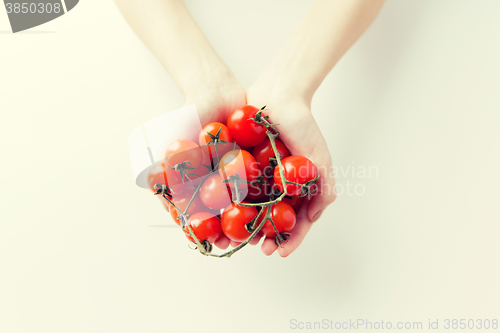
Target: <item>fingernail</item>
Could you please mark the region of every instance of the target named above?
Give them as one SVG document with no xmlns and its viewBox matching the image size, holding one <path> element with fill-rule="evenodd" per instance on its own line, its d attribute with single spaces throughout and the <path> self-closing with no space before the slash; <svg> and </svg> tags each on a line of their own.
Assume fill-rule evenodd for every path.
<svg viewBox="0 0 500 333">
<path fill-rule="evenodd" d="M 321 210 L 317 212 L 314 216 L 312 222 L 315 222 L 320 218 L 323 211 Z"/>
</svg>

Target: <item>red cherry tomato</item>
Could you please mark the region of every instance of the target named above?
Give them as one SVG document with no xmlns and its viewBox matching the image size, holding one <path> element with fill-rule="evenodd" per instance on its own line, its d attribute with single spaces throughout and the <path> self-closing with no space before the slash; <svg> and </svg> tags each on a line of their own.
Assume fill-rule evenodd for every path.
<svg viewBox="0 0 500 333">
<path fill-rule="evenodd" d="M 185 139 L 178 139 L 173 142 L 170 145 L 167 149 L 165 156 L 166 158 L 166 165 L 172 169 L 176 164 L 179 164 L 183 162 L 187 162 L 187 166 L 196 169 L 199 167 L 203 159 L 203 155 L 202 151 L 199 146 L 195 143 L 189 140 Z"/>
<path fill-rule="evenodd" d="M 201 149 L 203 158 L 202 157 L 202 162 L 198 168 L 194 170 L 187 170 L 188 174 L 189 173 L 195 174 L 201 177 L 208 175 L 212 170 L 212 160 L 210 157 L 210 155 L 208 147 L 203 147 L 203 146 L 199 148 Z M 190 177 L 191 180 L 194 177 Z M 199 178 L 195 176 L 194 178 Z"/>
<path fill-rule="evenodd" d="M 210 147 L 210 152 L 215 165 L 224 155 L 233 150 L 238 149 L 238 146 L 233 142 L 229 143 L 219 143 L 217 152 L 215 151 L 215 147 L 211 146 Z M 219 158 L 219 160 L 217 160 L 217 153 Z"/>
<path fill-rule="evenodd" d="M 316 166 L 307 158 L 302 156 L 289 156 L 281 161 L 284 168 L 284 175 L 287 180 L 299 184 L 303 184 L 317 177 L 318 173 Z M 301 187 L 293 184 L 287 184 L 286 189 L 286 194 L 290 196 L 301 196 Z M 277 166 L 274 171 L 274 178 L 275 184 L 281 192 L 283 192 L 282 179 Z"/>
<path fill-rule="evenodd" d="M 258 175 L 258 168 L 256 162 L 254 158 L 251 154 L 244 150 L 233 150 L 224 155 L 221 160 L 219 166 L 219 172 L 221 179 L 225 180 L 226 179 L 237 174 L 245 181 L 251 182 L 257 179 Z M 249 184 L 245 182 L 241 182 L 238 187 L 240 189 L 247 189 Z M 229 183 L 230 188 L 234 188 L 234 183 Z"/>
<path fill-rule="evenodd" d="M 218 142 L 218 153 L 220 158 L 226 153 L 234 149 L 234 144 L 230 135 L 229 130 L 224 124 L 215 122 L 205 125 L 199 135 L 199 142 L 200 146 L 204 146 L 208 143 L 213 140 L 207 132 L 208 132 L 214 136 L 217 136 L 217 132 L 220 130 L 219 136 L 219 140 L 225 141 L 226 143 Z M 213 143 L 208 146 L 210 153 L 210 158 L 215 159 L 216 154 L 215 150 L 215 146 Z"/>
<path fill-rule="evenodd" d="M 166 185 L 167 183 L 166 169 L 164 161 L 160 161 L 162 162 L 154 164 L 148 171 L 147 176 L 147 183 L 149 188 L 154 192 L 156 192 L 153 187 L 157 184 Z M 167 211 L 169 210 L 168 203 L 162 196 L 158 195 L 158 198 Z"/>
<path fill-rule="evenodd" d="M 240 146 L 251 147 L 258 145 L 266 138 L 266 127 L 248 119 L 254 118 L 259 109 L 250 105 L 245 105 L 240 107 L 239 107 L 232 111 L 228 119 L 227 124 L 232 139 Z"/>
<path fill-rule="evenodd" d="M 212 140 L 211 136 L 206 132 L 208 132 L 214 136 L 216 136 L 219 130 L 220 130 L 219 139 L 226 142 L 232 142 L 232 139 L 228 129 L 224 124 L 217 122 L 212 122 L 203 127 L 202 130 L 199 135 L 199 143 L 201 147 Z"/>
<path fill-rule="evenodd" d="M 154 191 L 154 185 L 157 184 L 167 185 L 172 191 L 178 194 L 183 192 L 185 186 L 178 172 L 174 170 L 171 170 L 166 166 L 164 161 L 155 163 L 148 172 L 147 177 L 147 182 L 150 189 Z"/>
<path fill-rule="evenodd" d="M 208 242 L 212 244 L 218 240 L 222 235 L 221 223 L 219 219 L 215 216 L 209 213 L 205 212 L 201 212 L 193 215 L 187 220 L 192 229 L 194 234 L 200 242 L 207 240 Z M 183 228 L 185 232 L 190 233 L 187 225 Z M 195 242 L 193 238 L 187 235 L 186 236 L 191 242 Z"/>
<path fill-rule="evenodd" d="M 226 207 L 231 204 L 231 192 L 225 183 L 222 183 L 222 179 L 218 173 L 215 173 L 207 178 L 200 188 L 200 198 L 204 205 L 212 209 L 220 210 Z"/>
<path fill-rule="evenodd" d="M 270 168 L 270 163 L 269 158 L 274 158 L 275 156 L 272 146 L 268 138 L 260 144 L 254 147 L 252 154 L 257 162 L 259 167 L 267 176 L 272 177 L 273 170 L 269 170 Z M 281 160 L 289 156 L 290 156 L 290 152 L 286 147 L 279 139 L 275 139 L 275 142 L 278 153 L 281 155 Z"/>
<path fill-rule="evenodd" d="M 155 184 L 159 184 L 166 185 L 167 183 L 167 178 L 166 171 L 167 169 L 164 161 L 159 162 L 161 163 L 156 163 L 148 170 L 147 177 L 147 183 L 149 188 L 154 192 L 154 186 Z"/>
<path fill-rule="evenodd" d="M 248 238 L 251 234 L 245 228 L 245 224 L 251 221 L 258 213 L 256 207 L 247 207 L 241 206 L 233 203 L 225 209 L 222 215 L 221 224 L 222 229 L 225 235 L 231 240 L 240 242 Z"/>
<path fill-rule="evenodd" d="M 301 205 L 304 199 L 304 197 L 284 197 L 282 201 L 288 203 L 296 212 L 298 209 Z"/>
<path fill-rule="evenodd" d="M 247 147 L 238 145 L 237 147 L 233 149 L 233 150 L 237 148 L 242 149 L 240 150 L 244 150 L 252 154 L 252 152 L 254 148 L 255 147 Z"/>
<path fill-rule="evenodd" d="M 288 233 L 292 231 L 295 225 L 296 221 L 296 215 L 294 209 L 288 204 L 282 201 L 272 206 L 271 213 L 271 217 L 277 230 L 279 233 L 288 232 Z M 266 221 L 264 225 L 261 230 L 264 236 L 269 238 L 273 238 L 277 235 L 270 221 Z M 265 215 L 266 211 L 264 211 L 259 218 L 257 226 L 260 225 Z"/>
<path fill-rule="evenodd" d="M 187 212 L 190 216 L 197 213 L 202 212 L 206 212 L 213 213 L 208 207 L 204 206 L 198 193 L 193 200 Z M 189 193 L 184 193 L 178 196 L 171 200 L 180 210 L 184 212 L 194 193 L 192 189 Z M 178 211 L 169 203 L 169 211 L 171 216 L 175 222 L 179 225 L 182 223 L 177 219 L 179 215 Z"/>
</svg>

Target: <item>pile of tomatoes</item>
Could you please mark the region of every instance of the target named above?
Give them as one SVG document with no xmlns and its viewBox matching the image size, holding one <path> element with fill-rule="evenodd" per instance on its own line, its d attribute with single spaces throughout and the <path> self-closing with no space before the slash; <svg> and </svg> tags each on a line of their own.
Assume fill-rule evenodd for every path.
<svg viewBox="0 0 500 333">
<path fill-rule="evenodd" d="M 232 111 L 226 124 L 215 122 L 205 125 L 199 134 L 198 143 L 185 139 L 179 139 L 170 144 L 165 153 L 165 159 L 157 163 L 149 170 L 147 179 L 149 187 L 158 195 L 162 195 L 165 205 L 174 221 L 182 227 L 187 238 L 191 241 L 203 246 L 206 253 L 211 251 L 211 245 L 224 236 L 235 242 L 244 242 L 249 240 L 251 236 L 274 238 L 278 244 L 287 239 L 296 224 L 296 211 L 300 206 L 308 189 L 304 184 L 310 185 L 318 179 L 317 167 L 309 160 L 302 156 L 291 156 L 290 151 L 277 137 L 277 131 L 262 113 L 264 108 L 260 109 L 250 105 L 244 105 Z M 278 159 L 283 167 L 280 173 Z"/>
</svg>

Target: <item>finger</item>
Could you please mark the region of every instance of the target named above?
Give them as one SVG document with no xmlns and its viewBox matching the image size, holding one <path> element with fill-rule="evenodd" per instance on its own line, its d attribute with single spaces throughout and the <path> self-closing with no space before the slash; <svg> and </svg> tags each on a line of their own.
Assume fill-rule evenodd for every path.
<svg viewBox="0 0 500 333">
<path fill-rule="evenodd" d="M 233 248 L 236 247 L 242 243 L 240 242 L 238 242 L 231 240 L 230 243 Z"/>
<path fill-rule="evenodd" d="M 320 178 L 315 186 L 312 186 L 317 188 L 317 193 L 311 195 L 311 201 L 309 205 L 308 214 L 309 221 L 315 222 L 319 219 L 323 212 L 330 204 L 334 202 L 337 196 L 336 194 L 335 181 L 333 175 L 329 174 L 332 170 L 331 162 L 318 165 L 318 169 Z"/>
<path fill-rule="evenodd" d="M 287 242 L 280 247 L 278 247 L 278 252 L 282 258 L 288 256 L 299 247 L 306 235 L 309 231 L 313 224 L 307 216 L 308 204 L 311 204 L 306 200 L 299 209 L 297 213 L 297 220 L 296 224 L 294 228 L 291 232 L 291 235 Z"/>
<path fill-rule="evenodd" d="M 306 217 L 298 220 L 296 225 L 289 239 L 282 247 L 278 247 L 278 252 L 282 258 L 288 256 L 299 247 L 306 235 L 312 226 L 313 223 Z"/>
<path fill-rule="evenodd" d="M 214 244 L 219 248 L 223 250 L 227 248 L 229 246 L 230 242 L 230 241 L 227 237 L 223 235 L 223 236 L 218 239 Z"/>
<path fill-rule="evenodd" d="M 273 238 L 265 238 L 265 239 L 261 247 L 262 252 L 267 256 L 269 256 L 275 252 L 278 247 Z"/>
<path fill-rule="evenodd" d="M 249 244 L 252 245 L 257 245 L 261 239 L 261 235 L 257 234 L 255 237 L 250 240 Z"/>
</svg>

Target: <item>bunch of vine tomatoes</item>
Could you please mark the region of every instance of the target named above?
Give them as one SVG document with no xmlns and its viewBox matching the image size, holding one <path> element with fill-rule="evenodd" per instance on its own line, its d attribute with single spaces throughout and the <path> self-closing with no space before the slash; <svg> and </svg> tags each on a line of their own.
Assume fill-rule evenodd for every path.
<svg viewBox="0 0 500 333">
<path fill-rule="evenodd" d="M 154 193 L 163 197 L 164 203 L 174 221 L 181 226 L 187 238 L 198 245 L 202 245 L 206 253 L 211 252 L 212 244 L 224 236 L 235 242 L 245 242 L 256 236 L 272 238 L 279 244 L 288 239 L 296 223 L 296 212 L 301 205 L 309 188 L 318 178 L 317 168 L 310 160 L 302 156 L 292 156 L 284 143 L 277 138 L 279 133 L 262 113 L 264 108 L 260 109 L 250 105 L 244 105 L 232 111 L 226 123 L 212 122 L 203 127 L 196 142 L 185 139 L 178 139 L 171 143 L 165 153 L 165 158 L 150 169 L 147 177 L 148 185 Z"/>
</svg>

